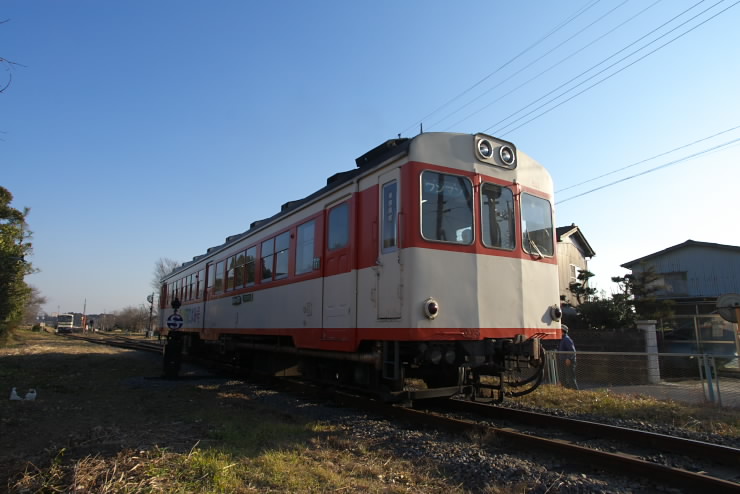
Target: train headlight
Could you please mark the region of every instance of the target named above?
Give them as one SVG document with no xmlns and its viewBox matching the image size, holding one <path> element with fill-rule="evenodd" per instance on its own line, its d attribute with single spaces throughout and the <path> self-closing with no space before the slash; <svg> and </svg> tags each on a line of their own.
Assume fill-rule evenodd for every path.
<svg viewBox="0 0 740 494">
<path fill-rule="evenodd" d="M 482 138 L 477 141 L 477 149 L 481 156 L 485 159 L 490 159 L 493 155 L 493 150 L 494 148 L 492 143 L 487 139 Z"/>
<path fill-rule="evenodd" d="M 438 316 L 440 308 L 438 303 L 435 299 L 431 298 L 426 299 L 423 304 L 424 312 L 427 318 L 431 320 L 435 319 Z"/>
<path fill-rule="evenodd" d="M 557 321 L 559 321 L 562 317 L 562 311 L 560 307 L 556 305 L 554 305 L 550 307 L 550 312 L 552 320 Z"/>
<path fill-rule="evenodd" d="M 510 142 L 484 134 L 476 134 L 474 140 L 474 154 L 477 159 L 487 164 L 497 166 L 508 169 L 514 169 L 517 165 L 517 158 L 516 147 Z"/>
<path fill-rule="evenodd" d="M 508 166 L 512 166 L 515 161 L 515 154 L 512 148 L 508 146 L 504 145 L 499 148 L 499 156 L 502 162 Z"/>
</svg>

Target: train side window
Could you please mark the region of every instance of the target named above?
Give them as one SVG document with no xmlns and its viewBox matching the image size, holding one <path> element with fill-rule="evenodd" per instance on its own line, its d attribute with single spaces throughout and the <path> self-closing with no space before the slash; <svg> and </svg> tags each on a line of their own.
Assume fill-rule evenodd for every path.
<svg viewBox="0 0 740 494">
<path fill-rule="evenodd" d="M 215 282 L 214 287 L 215 293 L 222 293 L 224 290 L 224 275 L 225 261 L 221 261 L 216 263 L 215 278 Z"/>
<path fill-rule="evenodd" d="M 552 256 L 554 252 L 553 237 L 552 208 L 549 201 L 523 192 L 521 196 L 523 248 L 527 253 L 540 256 Z"/>
<path fill-rule="evenodd" d="M 285 232 L 279 235 L 275 239 L 275 256 L 274 275 L 274 279 L 282 279 L 288 276 L 289 263 L 290 255 L 289 251 L 290 245 L 290 232 Z"/>
<path fill-rule="evenodd" d="M 235 288 L 240 288 L 244 286 L 245 278 L 245 273 L 246 253 L 247 252 L 243 251 L 236 255 L 235 263 L 234 282 Z"/>
<path fill-rule="evenodd" d="M 421 177 L 421 224 L 422 236 L 428 240 L 467 245 L 471 244 L 473 240 L 473 204 L 472 183 L 467 177 L 424 171 Z"/>
<path fill-rule="evenodd" d="M 398 231 L 397 222 L 397 182 L 394 181 L 383 185 L 382 224 L 382 253 L 386 253 L 394 251 L 397 245 L 397 235 Z"/>
<path fill-rule="evenodd" d="M 200 270 L 196 276 L 196 298 L 199 299 L 203 298 L 204 291 L 205 287 L 205 270 Z"/>
<path fill-rule="evenodd" d="M 226 288 L 225 286 L 226 291 L 234 290 L 235 285 L 235 276 L 236 260 L 236 256 L 230 256 L 226 261 Z"/>
<path fill-rule="evenodd" d="M 349 206 L 346 202 L 335 207 L 329 211 L 328 244 L 329 250 L 336 250 L 347 246 L 349 238 Z"/>
<path fill-rule="evenodd" d="M 273 265 L 274 243 L 274 238 L 261 243 L 261 268 L 262 270 L 261 281 L 269 281 L 273 280 Z"/>
<path fill-rule="evenodd" d="M 315 220 L 312 220 L 297 227 L 296 256 L 296 275 L 307 273 L 312 271 L 313 267 L 315 239 Z"/>
<path fill-rule="evenodd" d="M 246 250 L 246 260 L 245 258 L 246 266 L 245 272 L 246 278 L 246 285 L 253 285 L 255 282 L 255 276 L 256 254 L 256 247 L 252 247 Z"/>
<path fill-rule="evenodd" d="M 188 298 L 188 300 L 191 300 L 195 298 L 194 284 L 195 282 L 195 274 L 191 274 L 189 277 Z"/>
<path fill-rule="evenodd" d="M 490 183 L 483 183 L 481 190 L 481 208 L 482 240 L 484 245 L 488 247 L 513 250 L 516 244 L 514 203 L 512 190 L 506 187 Z"/>
<path fill-rule="evenodd" d="M 207 291 L 206 293 L 209 298 L 215 292 L 213 292 L 215 284 L 215 270 L 213 264 L 209 263 L 207 267 L 208 275 L 207 283 L 206 287 Z"/>
</svg>

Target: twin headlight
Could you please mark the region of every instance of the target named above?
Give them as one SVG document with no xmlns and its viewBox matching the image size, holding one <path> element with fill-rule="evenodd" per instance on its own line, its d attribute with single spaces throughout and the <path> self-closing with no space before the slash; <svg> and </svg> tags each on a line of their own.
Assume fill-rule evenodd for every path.
<svg viewBox="0 0 740 494">
<path fill-rule="evenodd" d="M 475 139 L 475 150 L 477 158 L 484 162 L 509 169 L 514 169 L 516 166 L 516 149 L 514 145 L 506 141 L 482 134 L 476 134 Z"/>
</svg>

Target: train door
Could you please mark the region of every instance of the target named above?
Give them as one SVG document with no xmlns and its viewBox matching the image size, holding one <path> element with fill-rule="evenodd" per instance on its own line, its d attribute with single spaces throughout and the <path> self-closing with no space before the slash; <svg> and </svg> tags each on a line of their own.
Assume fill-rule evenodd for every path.
<svg viewBox="0 0 740 494">
<path fill-rule="evenodd" d="M 327 340 L 347 342 L 353 341 L 356 322 L 355 308 L 356 272 L 352 270 L 351 261 L 351 211 L 349 199 L 343 202 L 333 204 L 327 207 L 326 226 L 326 240 L 324 244 L 323 295 L 323 324 L 322 339 Z"/>
<path fill-rule="evenodd" d="M 401 262 L 399 246 L 399 207 L 400 201 L 399 170 L 397 169 L 379 176 L 379 219 L 378 223 L 380 244 L 379 248 L 377 297 L 378 319 L 395 319 L 401 317 L 402 298 L 401 293 Z"/>
</svg>

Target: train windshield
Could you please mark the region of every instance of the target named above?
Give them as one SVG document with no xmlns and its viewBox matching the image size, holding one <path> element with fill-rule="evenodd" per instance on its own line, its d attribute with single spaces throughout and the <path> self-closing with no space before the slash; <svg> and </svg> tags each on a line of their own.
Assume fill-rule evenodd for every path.
<svg viewBox="0 0 740 494">
<path fill-rule="evenodd" d="M 472 243 L 473 237 L 473 204 L 472 183 L 465 177 L 426 171 L 422 175 L 421 210 L 422 235 L 425 239 L 430 240 L 468 245 Z"/>
<path fill-rule="evenodd" d="M 513 250 L 516 245 L 514 203 L 511 189 L 491 183 L 483 183 L 481 191 L 482 240 L 485 246 L 509 250 Z"/>
<path fill-rule="evenodd" d="M 523 249 L 528 253 L 541 256 L 552 256 L 554 251 L 553 238 L 552 210 L 549 201 L 524 193 L 521 196 Z"/>
</svg>

